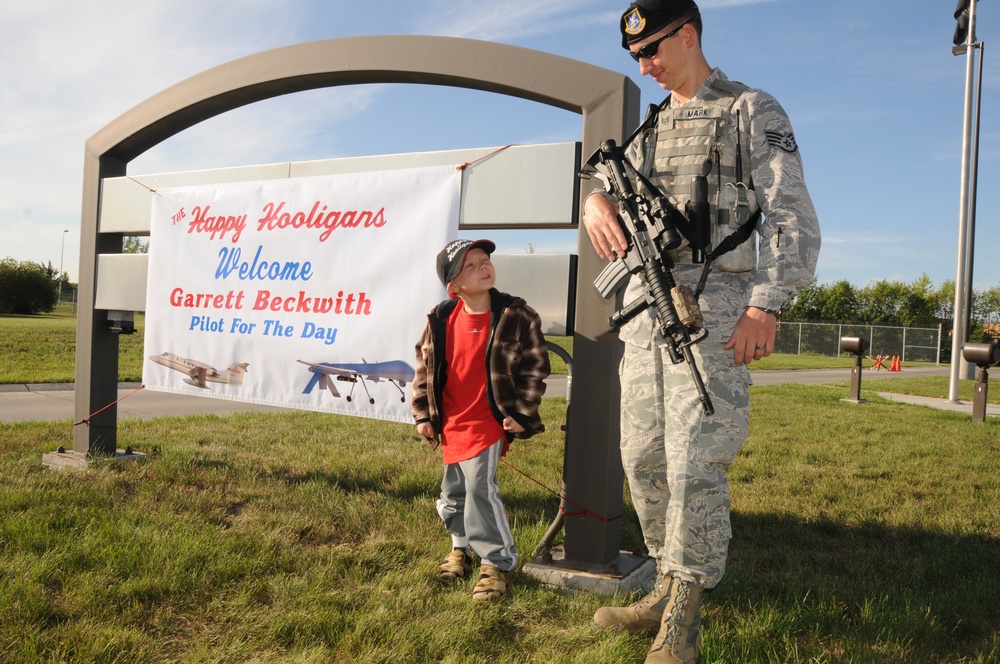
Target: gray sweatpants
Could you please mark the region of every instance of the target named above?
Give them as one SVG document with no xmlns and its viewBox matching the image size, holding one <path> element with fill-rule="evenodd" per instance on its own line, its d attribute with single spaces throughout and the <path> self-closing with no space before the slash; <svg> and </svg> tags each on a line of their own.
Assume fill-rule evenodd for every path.
<svg viewBox="0 0 1000 664">
<path fill-rule="evenodd" d="M 497 469 L 505 441 L 501 439 L 478 455 L 468 460 L 446 465 L 441 486 L 441 494 L 435 506 L 447 529 L 453 536 L 466 537 L 473 549 L 480 557 L 483 564 L 492 565 L 503 571 L 509 571 L 517 565 L 518 555 L 504 506 L 500 498 L 497 477 Z"/>
</svg>

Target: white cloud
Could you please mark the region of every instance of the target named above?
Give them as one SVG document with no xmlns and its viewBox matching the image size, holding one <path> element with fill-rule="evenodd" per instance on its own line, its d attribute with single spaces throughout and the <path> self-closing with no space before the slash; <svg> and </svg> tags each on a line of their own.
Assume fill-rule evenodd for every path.
<svg viewBox="0 0 1000 664">
<path fill-rule="evenodd" d="M 707 9 L 718 9 L 751 5 L 779 2 L 782 0 L 701 0 L 698 5 L 702 10 Z"/>
<path fill-rule="evenodd" d="M 220 12 L 217 6 L 194 0 L 176 0 L 170 3 L 138 3 L 119 0 L 38 0 L 22 3 L 4 3 L 0 9 L 0 61 L 7 63 L 0 92 L 0 153 L 0 254 L 22 260 L 57 263 L 62 229 L 72 228 L 67 240 L 65 268 L 75 279 L 84 141 L 119 114 L 166 87 L 207 68 L 267 47 L 294 42 L 297 17 L 279 0 L 249 0 L 240 4 L 239 11 Z"/>
<path fill-rule="evenodd" d="M 531 37 L 557 34 L 589 25 L 600 24 L 616 25 L 620 11 L 609 12 L 600 10 L 602 3 L 596 0 L 574 3 L 573 7 L 560 0 L 504 0 L 499 2 L 485 3 L 471 1 L 457 2 L 453 0 L 432 0 L 428 15 L 415 26 L 417 32 L 446 36 L 469 38 L 503 42 L 514 42 Z"/>
</svg>

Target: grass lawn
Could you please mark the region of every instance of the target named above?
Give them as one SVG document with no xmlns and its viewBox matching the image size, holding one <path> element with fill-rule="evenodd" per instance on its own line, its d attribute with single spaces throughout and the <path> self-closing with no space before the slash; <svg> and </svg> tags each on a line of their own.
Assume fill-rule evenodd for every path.
<svg viewBox="0 0 1000 664">
<path fill-rule="evenodd" d="M 72 383 L 75 378 L 76 319 L 67 313 L 36 316 L 20 316 L 0 315 L 0 384 L 25 383 Z M 139 382 L 142 376 L 144 315 L 138 312 L 135 316 L 136 334 L 119 336 L 119 380 L 123 382 Z M 556 353 L 549 353 L 553 373 L 566 374 L 567 370 L 565 363 Z M 549 337 L 550 341 L 558 344 L 572 354 L 572 337 Z"/>
<path fill-rule="evenodd" d="M 75 381 L 75 342 L 76 320 L 67 313 L 47 316 L 0 316 L 0 384 L 21 383 L 67 383 Z M 946 398 L 949 390 L 949 377 L 878 379 L 873 372 L 865 372 L 862 385 L 865 391 L 890 391 L 923 396 Z M 850 356 L 837 357 L 810 355 L 776 354 L 752 364 L 753 370 L 789 370 L 839 368 L 848 369 L 854 364 Z M 124 382 L 141 382 L 144 315 L 136 314 L 136 334 L 120 336 L 119 379 Z M 961 380 L 959 384 L 959 398 L 964 401 L 972 401 L 974 380 Z M 567 366 L 558 354 L 550 352 L 553 374 L 567 374 Z M 548 337 L 549 342 L 560 346 L 572 355 L 573 337 Z M 1000 388 L 988 393 L 990 403 L 1000 403 Z M 930 366 L 926 363 L 907 363 L 907 366 Z M 849 385 L 849 381 L 837 381 L 837 385 Z"/>
<path fill-rule="evenodd" d="M 559 593 L 522 574 L 508 598 L 496 606 L 473 605 L 470 583 L 442 589 L 432 573 L 450 545 L 433 507 L 440 478 L 440 456 L 422 445 L 409 425 L 304 412 L 122 420 L 118 441 L 153 455 L 143 464 L 105 463 L 83 474 L 43 470 L 40 455 L 73 441 L 70 421 L 2 425 L 0 438 L 0 662 L 641 662 L 649 643 L 644 637 L 597 631 L 589 617 L 607 598 Z M 703 656 L 705 662 L 1000 662 L 1000 443 L 1000 421 L 974 424 L 965 416 L 885 401 L 873 395 L 864 408 L 841 402 L 842 390 L 824 386 L 754 387 L 752 433 L 731 471 L 734 534 L 728 576 L 706 600 Z M 556 512 L 556 496 L 505 466 L 499 477 L 519 548 L 530 555 Z M 548 397 L 542 410 L 549 432 L 512 448 L 509 462 L 551 488 L 561 485 L 565 400 Z M 640 543 L 633 511 L 625 506 L 623 549 Z"/>
<path fill-rule="evenodd" d="M 521 574 L 507 599 L 493 607 L 472 604 L 470 583 L 443 589 L 432 574 L 450 545 L 433 507 L 441 474 L 440 456 L 420 443 L 412 426 L 308 412 L 121 420 L 117 442 L 151 455 L 145 464 L 100 463 L 85 473 L 59 473 L 42 468 L 40 455 L 73 443 L 71 421 L 0 425 L 0 662 L 570 662 L 593 663 L 642 661 L 649 639 L 594 629 L 589 618 L 603 602 L 626 603 L 629 599 L 565 594 Z M 706 599 L 703 662 L 1000 663 L 1000 419 L 974 424 L 967 416 L 882 400 L 878 390 L 945 396 L 948 377 L 879 379 L 864 375 L 864 407 L 842 402 L 849 384 L 754 386 L 750 436 L 731 470 L 734 533 L 727 577 Z M 72 382 L 75 320 L 58 317 L 0 317 L 0 382 Z M 499 479 L 520 552 L 529 556 L 556 514 L 558 499 L 543 487 L 504 465 Z M 509 462 L 549 488 L 561 486 L 566 400 L 546 397 L 542 409 L 548 432 L 512 447 Z M 774 356 L 753 368 L 850 367 L 850 359 Z M 140 380 L 141 334 L 122 337 L 121 380 Z M 642 543 L 626 493 L 622 549 Z M 571 338 L 552 339 L 572 352 Z"/>
</svg>

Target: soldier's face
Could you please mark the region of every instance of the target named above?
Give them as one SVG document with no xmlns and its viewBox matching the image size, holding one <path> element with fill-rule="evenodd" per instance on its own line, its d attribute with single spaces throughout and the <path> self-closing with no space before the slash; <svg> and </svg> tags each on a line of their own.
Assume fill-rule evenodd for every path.
<svg viewBox="0 0 1000 664">
<path fill-rule="evenodd" d="M 684 46 L 690 24 L 686 24 L 675 30 L 670 32 L 665 29 L 637 43 L 630 45 L 629 49 L 638 61 L 641 75 L 648 75 L 655 80 L 663 88 L 669 90 L 675 89 L 676 81 L 676 74 L 683 62 Z M 656 51 L 648 57 L 649 53 L 649 46 L 657 45 Z"/>
</svg>

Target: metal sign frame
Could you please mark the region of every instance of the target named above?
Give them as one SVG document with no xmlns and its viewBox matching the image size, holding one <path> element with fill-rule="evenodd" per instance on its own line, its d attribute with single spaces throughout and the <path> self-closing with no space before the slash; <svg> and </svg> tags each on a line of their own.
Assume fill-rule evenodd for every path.
<svg viewBox="0 0 1000 664">
<path fill-rule="evenodd" d="M 265 51 L 210 69 L 156 94 L 105 126 L 86 142 L 82 204 L 75 407 L 75 419 L 89 422 L 74 431 L 74 452 L 113 455 L 117 447 L 118 336 L 108 331 L 108 311 L 94 307 L 100 255 L 121 254 L 124 233 L 100 231 L 102 181 L 125 175 L 129 162 L 168 138 L 200 122 L 248 104 L 291 93 L 333 86 L 374 83 L 416 83 L 468 88 L 517 97 L 582 114 L 582 154 L 590 154 L 608 137 L 621 141 L 639 118 L 639 89 L 628 77 L 596 66 L 534 50 L 483 41 L 441 37 L 388 35 L 322 40 Z M 591 513 L 613 516 L 621 513 L 623 476 L 619 455 L 617 363 L 621 352 L 616 336 L 608 334 L 607 320 L 616 303 L 604 301 L 591 285 L 603 266 L 584 235 L 580 234 L 575 334 L 574 339 L 574 395 L 567 426 L 571 440 L 567 444 L 564 472 L 567 495 Z M 619 556 L 620 520 L 605 522 L 580 516 L 566 518 L 566 557 L 592 564 L 608 564 Z"/>
</svg>

